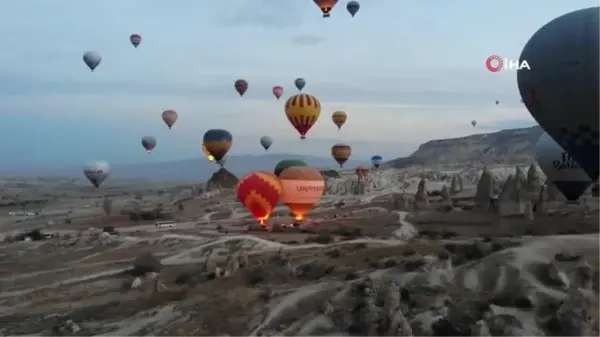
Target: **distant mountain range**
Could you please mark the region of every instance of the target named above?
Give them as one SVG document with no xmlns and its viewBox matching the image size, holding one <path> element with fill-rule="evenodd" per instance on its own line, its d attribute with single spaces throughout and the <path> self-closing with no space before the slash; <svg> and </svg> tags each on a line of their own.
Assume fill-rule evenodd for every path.
<svg viewBox="0 0 600 337">
<path fill-rule="evenodd" d="M 174 161 L 138 164 L 117 164 L 111 165 L 111 179 L 139 179 L 173 181 L 206 181 L 221 167 L 203 158 L 195 158 Z M 338 164 L 331 158 L 285 154 L 268 154 L 264 155 L 251 155 L 229 156 L 224 167 L 238 177 L 252 170 L 264 170 L 272 172 L 278 162 L 285 159 L 298 159 L 303 160 L 309 165 L 321 169 L 332 169 L 339 168 Z M 82 167 L 51 168 L 40 168 L 30 167 L 27 171 L 11 172 L 0 172 L 3 175 L 26 176 L 44 176 L 83 177 Z M 352 168 L 360 164 L 367 164 L 367 162 L 349 160 L 343 167 Z"/>
<path fill-rule="evenodd" d="M 413 165 L 456 164 L 480 163 L 491 164 L 513 164 L 528 163 L 533 161 L 535 153 L 535 145 L 543 131 L 540 126 L 526 128 L 502 130 L 494 133 L 472 135 L 465 137 L 448 139 L 432 140 L 423 144 L 410 156 L 394 159 L 383 166 L 401 168 Z"/>
</svg>

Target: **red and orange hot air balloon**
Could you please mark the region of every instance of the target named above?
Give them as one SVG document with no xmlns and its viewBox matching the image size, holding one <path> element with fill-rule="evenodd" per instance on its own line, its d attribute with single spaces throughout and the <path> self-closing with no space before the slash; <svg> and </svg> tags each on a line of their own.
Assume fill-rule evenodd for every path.
<svg viewBox="0 0 600 337">
<path fill-rule="evenodd" d="M 313 0 L 315 4 L 319 7 L 323 14 L 323 17 L 326 18 L 330 17 L 330 13 L 338 2 L 338 0 Z"/>
<path fill-rule="evenodd" d="M 300 134 L 302 139 L 305 139 L 308 132 L 319 118 L 321 111 L 321 106 L 320 102 L 316 97 L 306 94 L 298 94 L 290 97 L 285 104 L 285 112 L 289 121 Z"/>
<path fill-rule="evenodd" d="M 320 199 L 324 192 L 325 184 L 322 176 L 320 172 L 313 167 L 292 166 L 284 170 L 279 176 L 280 181 L 283 188 L 283 192 L 281 198 L 282 202 L 291 210 L 297 220 L 302 220 L 307 212 L 308 213 Z"/>
<path fill-rule="evenodd" d="M 266 221 L 279 201 L 282 194 L 282 186 L 279 179 L 272 173 L 264 171 L 255 171 L 247 174 L 240 179 L 237 184 L 237 194 L 238 198 L 241 202 L 256 219 L 262 224 Z"/>
</svg>

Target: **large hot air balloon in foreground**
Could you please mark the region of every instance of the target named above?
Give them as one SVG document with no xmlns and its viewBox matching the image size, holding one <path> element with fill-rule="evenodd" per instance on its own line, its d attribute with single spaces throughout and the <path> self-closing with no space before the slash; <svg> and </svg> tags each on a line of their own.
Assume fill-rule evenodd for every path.
<svg viewBox="0 0 600 337">
<path fill-rule="evenodd" d="M 101 63 L 102 59 L 102 58 L 99 53 L 98 53 L 94 51 L 88 51 L 83 54 L 83 60 L 84 62 L 90 69 L 93 72 L 97 66 Z"/>
<path fill-rule="evenodd" d="M 168 127 L 170 130 L 177 120 L 178 116 L 177 112 L 173 110 L 164 110 L 162 114 L 162 118 L 164 122 Z"/>
<path fill-rule="evenodd" d="M 226 155 L 232 145 L 233 139 L 231 134 L 229 131 L 222 129 L 210 129 L 204 134 L 203 141 L 204 145 L 208 151 L 214 158 L 219 163 Z"/>
<path fill-rule="evenodd" d="M 339 131 L 341 128 L 345 123 L 347 119 L 347 114 L 343 111 L 335 111 L 332 115 L 332 120 L 334 123 L 338 128 Z"/>
<path fill-rule="evenodd" d="M 150 154 L 155 147 L 156 147 L 157 141 L 155 137 L 151 136 L 144 136 L 141 141 L 141 143 L 145 150 Z"/>
<path fill-rule="evenodd" d="M 262 224 L 268 219 L 272 211 L 279 201 L 282 193 L 282 186 L 278 178 L 273 173 L 262 171 L 255 171 L 247 174 L 240 179 L 237 184 L 237 195 L 239 200 L 258 221 Z"/>
<path fill-rule="evenodd" d="M 346 6 L 347 11 L 351 14 L 352 17 L 354 17 L 359 10 L 360 9 L 360 5 L 358 1 L 356 1 L 352 0 L 354 1 L 349 1 Z"/>
<path fill-rule="evenodd" d="M 141 44 L 142 40 L 142 39 L 141 35 L 137 34 L 131 34 L 129 40 L 130 38 L 130 43 L 136 48 Z"/>
<path fill-rule="evenodd" d="M 340 165 L 340 168 L 344 166 L 342 165 L 350 158 L 352 151 L 350 146 L 345 144 L 337 144 L 333 146 L 332 145 L 331 152 L 332 156 L 336 162 Z"/>
<path fill-rule="evenodd" d="M 320 172 L 314 168 L 308 167 L 293 166 L 284 170 L 279 176 L 283 189 L 281 200 L 291 211 L 297 220 L 302 220 L 307 212 L 308 213 L 320 199 L 324 192 L 325 184 Z"/>
<path fill-rule="evenodd" d="M 323 14 L 323 17 L 326 18 L 330 17 L 330 13 L 333 9 L 336 4 L 337 4 L 338 0 L 313 0 L 315 4 L 319 7 Z"/>
<path fill-rule="evenodd" d="M 104 161 L 99 161 L 89 164 L 84 167 L 84 174 L 88 180 L 92 183 L 93 186 L 97 188 L 105 181 L 108 176 L 110 172 L 110 167 L 108 163 Z"/>
<path fill-rule="evenodd" d="M 375 155 L 371 157 L 371 163 L 375 168 L 379 168 L 383 160 L 383 157 L 379 155 Z"/>
<path fill-rule="evenodd" d="M 202 146 L 202 150 L 204 154 L 209 161 L 215 161 L 215 159 L 206 148 L 206 147 L 203 143 Z"/>
<path fill-rule="evenodd" d="M 243 79 L 239 79 L 234 82 L 234 87 L 240 96 L 241 97 L 245 94 L 248 89 L 249 86 L 247 81 Z"/>
<path fill-rule="evenodd" d="M 320 102 L 316 97 L 306 94 L 297 94 L 288 99 L 285 104 L 285 112 L 289 121 L 300 134 L 302 139 L 305 139 L 307 133 L 317 121 L 321 112 L 321 106 Z"/>
<path fill-rule="evenodd" d="M 275 86 L 272 88 L 272 92 L 274 96 L 275 96 L 278 101 L 283 94 L 284 90 L 284 88 L 282 86 Z"/>
<path fill-rule="evenodd" d="M 302 91 L 306 84 L 306 80 L 303 78 L 296 78 L 294 82 L 294 84 L 299 91 Z"/>
<path fill-rule="evenodd" d="M 569 201 L 576 201 L 586 190 L 592 184 L 591 180 L 584 170 L 577 165 L 577 164 L 561 146 L 557 143 L 545 132 L 541 136 L 536 145 L 536 159 L 540 167 L 550 182 L 554 183 L 557 187 Z"/>
<path fill-rule="evenodd" d="M 260 143 L 262 147 L 266 150 L 268 150 L 271 146 L 273 142 L 273 140 L 271 137 L 267 136 L 264 136 L 260 138 Z"/>
<path fill-rule="evenodd" d="M 517 72 L 517 80 L 521 98 L 532 116 L 553 139 L 563 147 L 588 174 L 593 181 L 598 180 L 599 152 L 599 91 L 599 56 L 600 22 L 599 6 L 570 12 L 554 19 L 538 30 L 526 44 L 518 62 L 527 61 L 530 69 L 523 68 Z"/>
<path fill-rule="evenodd" d="M 286 169 L 290 167 L 304 167 L 308 166 L 304 161 L 300 160 L 289 159 L 287 160 L 283 160 L 278 162 L 275 167 L 274 169 L 274 173 L 277 177 L 278 176 Z"/>
</svg>

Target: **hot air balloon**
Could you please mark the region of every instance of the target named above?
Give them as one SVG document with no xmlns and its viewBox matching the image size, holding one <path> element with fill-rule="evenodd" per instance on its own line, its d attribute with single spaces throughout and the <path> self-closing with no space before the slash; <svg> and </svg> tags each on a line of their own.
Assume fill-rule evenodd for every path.
<svg viewBox="0 0 600 337">
<path fill-rule="evenodd" d="M 305 139 L 307 133 L 315 123 L 320 116 L 321 108 L 320 102 L 316 97 L 306 94 L 297 94 L 288 99 L 285 104 L 285 112 L 289 121 L 300 134 L 302 139 Z"/>
<path fill-rule="evenodd" d="M 146 151 L 150 154 L 155 147 L 157 143 L 157 141 L 155 137 L 151 136 L 146 136 L 142 138 L 141 142 L 142 146 L 146 149 Z"/>
<path fill-rule="evenodd" d="M 136 48 L 141 44 L 142 40 L 142 39 L 141 35 L 137 34 L 131 34 L 129 40 L 130 38 L 130 43 Z"/>
<path fill-rule="evenodd" d="M 592 7 L 571 12 L 554 19 L 538 30 L 526 44 L 520 56 L 519 63 L 527 60 L 530 70 L 524 67 L 517 72 L 517 79 L 520 95 L 532 116 L 552 138 L 562 146 L 588 174 L 593 181 L 598 180 L 599 148 L 599 53 L 598 40 L 599 42 L 600 21 L 599 7 Z"/>
<path fill-rule="evenodd" d="M 362 165 L 355 168 L 355 172 L 359 180 L 361 180 L 366 177 L 367 177 L 370 171 L 371 170 L 367 167 Z"/>
<path fill-rule="evenodd" d="M 225 156 L 231 147 L 233 139 L 231 134 L 229 131 L 221 129 L 209 129 L 204 135 L 203 139 L 203 143 L 208 151 L 214 158 L 218 162 L 222 160 Z"/>
<path fill-rule="evenodd" d="M 167 125 L 170 130 L 177 120 L 178 116 L 177 112 L 173 110 L 164 110 L 162 114 L 162 118 L 166 125 Z"/>
<path fill-rule="evenodd" d="M 264 136 L 260 138 L 260 143 L 262 147 L 266 150 L 268 150 L 272 144 L 273 143 L 273 139 L 271 137 L 267 136 Z"/>
<path fill-rule="evenodd" d="M 99 53 L 98 53 L 94 51 L 88 51 L 83 54 L 83 60 L 84 62 L 90 69 L 93 72 L 97 66 L 101 63 L 102 59 L 102 58 Z"/>
<path fill-rule="evenodd" d="M 320 172 L 314 168 L 308 167 L 293 166 L 286 169 L 280 173 L 279 178 L 283 187 L 283 192 L 281 198 L 282 202 L 291 210 L 297 220 L 302 220 L 307 212 L 308 213 L 320 199 L 324 191 L 325 185 L 324 181 Z"/>
<path fill-rule="evenodd" d="M 248 83 L 246 80 L 242 79 L 239 79 L 234 82 L 234 87 L 235 89 L 239 94 L 241 98 L 244 95 L 248 88 Z"/>
<path fill-rule="evenodd" d="M 206 148 L 206 147 L 203 143 L 202 146 L 202 150 L 204 154 L 209 161 L 215 161 L 215 159 Z"/>
<path fill-rule="evenodd" d="M 308 166 L 304 161 L 300 160 L 289 159 L 287 160 L 283 160 L 278 162 L 275 167 L 274 169 L 274 173 L 277 177 L 278 176 L 286 169 L 290 167 L 306 167 Z"/>
<path fill-rule="evenodd" d="M 110 172 L 110 167 L 108 163 L 104 161 L 99 161 L 89 164 L 84 167 L 84 174 L 89 181 L 97 188 L 105 181 L 108 176 Z"/>
<path fill-rule="evenodd" d="M 296 87 L 299 91 L 302 91 L 306 84 L 306 80 L 303 78 L 298 78 L 296 79 L 295 79 L 294 83 Z"/>
<path fill-rule="evenodd" d="M 360 5 L 358 1 L 349 1 L 346 6 L 347 11 L 351 14 L 351 15 L 353 18 L 358 11 L 359 11 L 360 7 Z"/>
<path fill-rule="evenodd" d="M 323 14 L 323 17 L 326 18 L 330 17 L 330 13 L 333 9 L 336 4 L 337 4 L 338 0 L 313 0 L 315 4 L 319 7 Z"/>
<path fill-rule="evenodd" d="M 283 190 L 282 185 L 277 177 L 273 173 L 262 171 L 255 171 L 245 175 L 237 182 L 237 194 L 238 198 L 241 202 L 256 219 L 262 224 L 267 220 L 272 211 L 279 201 Z"/>
<path fill-rule="evenodd" d="M 545 132 L 541 136 L 536 145 L 536 160 L 549 181 L 556 185 L 556 186 L 569 201 L 576 201 L 586 190 L 593 182 L 582 168 L 570 157 L 568 153 Z"/>
<path fill-rule="evenodd" d="M 340 167 L 341 168 L 346 161 L 350 158 L 351 154 L 352 151 L 350 146 L 345 144 L 337 144 L 333 146 L 332 145 L 331 151 L 332 157 L 339 163 Z"/>
<path fill-rule="evenodd" d="M 499 105 L 500 102 L 497 100 L 495 102 L 496 105 Z"/>
<path fill-rule="evenodd" d="M 382 156 L 378 155 L 375 155 L 371 157 L 371 163 L 375 168 L 379 168 L 383 160 Z"/>
<path fill-rule="evenodd" d="M 272 92 L 274 96 L 275 96 L 278 101 L 283 94 L 284 90 L 284 88 L 282 86 L 275 86 L 272 88 Z"/>
<path fill-rule="evenodd" d="M 337 111 L 332 114 L 332 119 L 334 123 L 338 128 L 338 130 L 340 130 L 342 126 L 343 126 L 347 119 L 347 116 L 345 112 L 341 111 Z"/>
<path fill-rule="evenodd" d="M 474 128 L 477 124 L 478 123 L 474 120 L 473 121 L 472 119 L 471 124 Z"/>
</svg>

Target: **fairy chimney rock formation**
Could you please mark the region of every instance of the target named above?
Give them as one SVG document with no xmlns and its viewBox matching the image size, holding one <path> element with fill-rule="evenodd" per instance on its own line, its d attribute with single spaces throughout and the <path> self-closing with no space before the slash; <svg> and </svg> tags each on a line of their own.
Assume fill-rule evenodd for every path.
<svg viewBox="0 0 600 337">
<path fill-rule="evenodd" d="M 493 196 L 494 188 L 494 180 L 491 172 L 487 169 L 487 165 L 483 170 L 480 178 L 478 182 L 477 187 L 475 198 L 475 202 L 480 210 L 488 210 L 490 205 L 490 200 Z"/>
<path fill-rule="evenodd" d="M 451 195 L 452 194 L 456 194 L 460 192 L 460 189 L 458 179 L 456 174 L 454 174 L 452 178 L 450 190 Z"/>
<path fill-rule="evenodd" d="M 540 189 L 541 185 L 540 181 L 541 181 L 539 173 L 535 164 L 532 163 L 529 168 L 527 172 L 527 181 L 528 191 L 532 193 L 537 193 Z"/>
<path fill-rule="evenodd" d="M 421 179 L 421 181 L 419 182 L 417 191 L 415 195 L 415 204 L 418 206 L 424 206 L 428 205 L 428 197 L 426 191 L 426 184 L 425 179 Z"/>
<path fill-rule="evenodd" d="M 445 185 L 444 185 L 440 193 L 443 199 L 443 203 L 452 205 L 452 201 L 450 192 L 447 186 Z"/>
<path fill-rule="evenodd" d="M 523 214 L 526 221 L 533 222 L 534 218 L 533 206 L 532 203 L 528 202 L 524 204 L 524 210 Z"/>
</svg>

